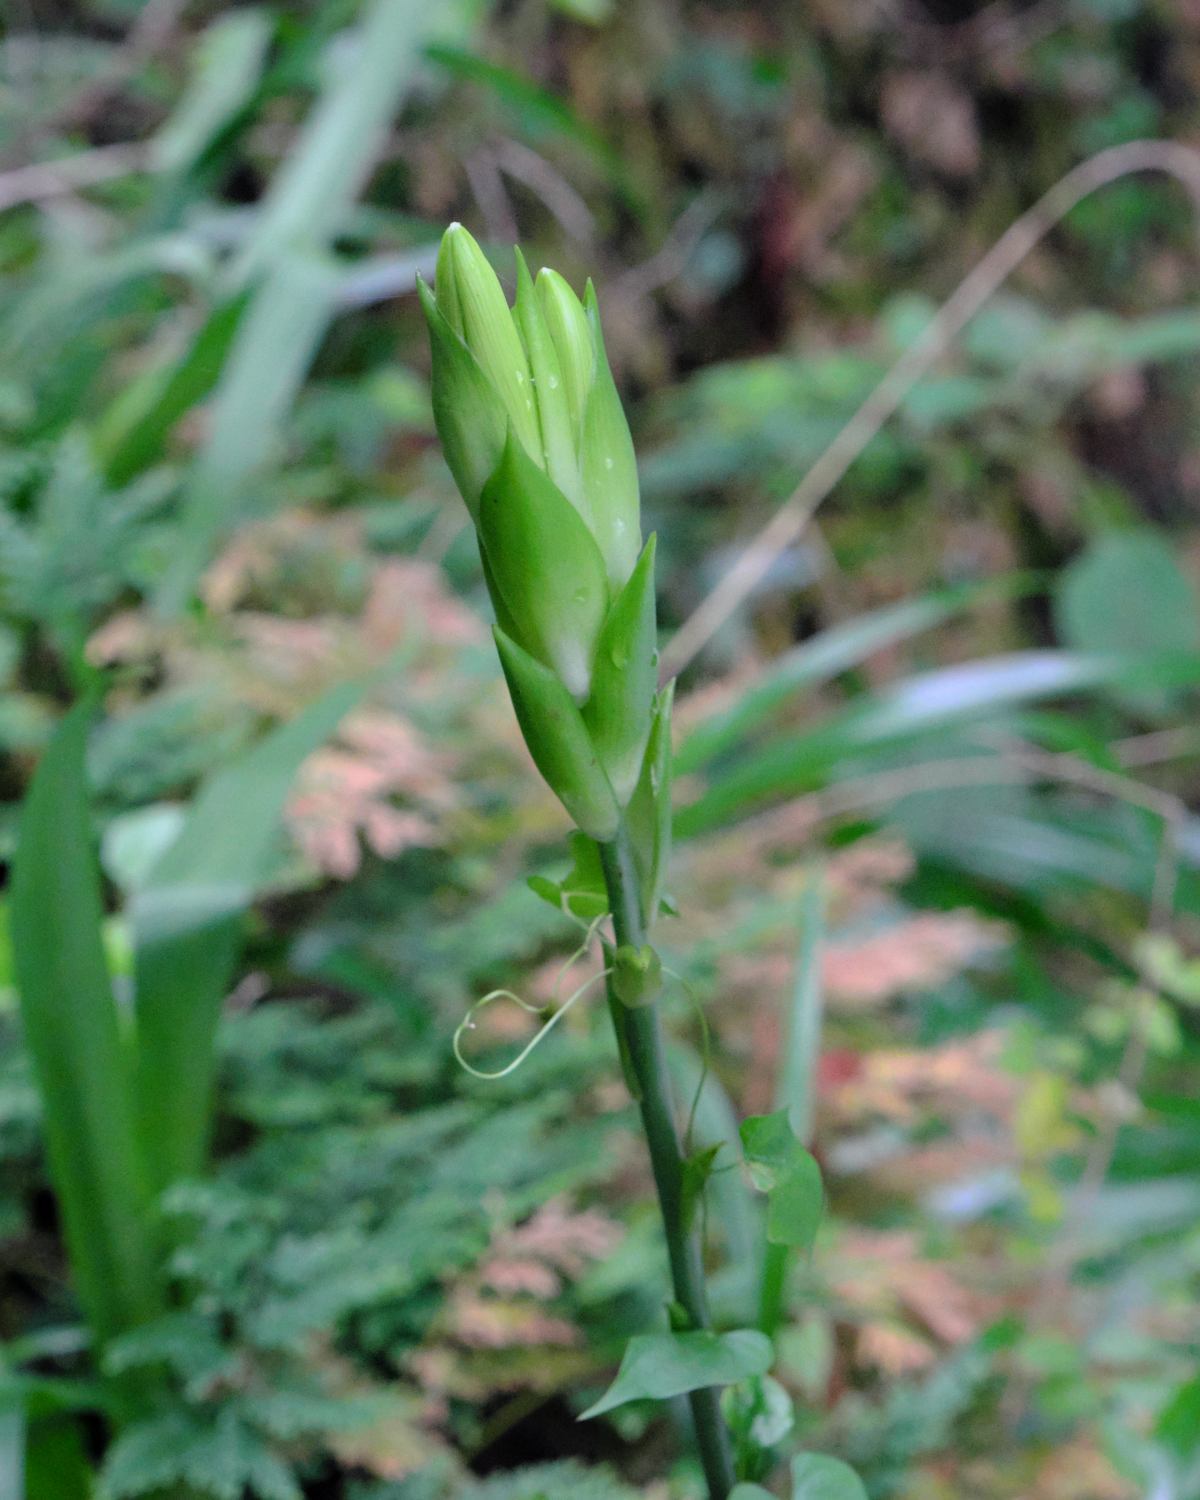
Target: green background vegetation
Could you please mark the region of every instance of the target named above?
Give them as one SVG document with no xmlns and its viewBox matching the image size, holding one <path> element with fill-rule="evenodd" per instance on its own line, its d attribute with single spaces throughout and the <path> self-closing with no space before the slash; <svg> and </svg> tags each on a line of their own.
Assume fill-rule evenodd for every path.
<svg viewBox="0 0 1200 1500">
<path fill-rule="evenodd" d="M 646 528 L 657 532 L 664 648 L 1004 231 L 1078 164 L 1139 138 L 1186 143 L 1200 130 L 1200 13 L 1189 0 L 1035 0 L 990 4 L 545 0 L 239 6 L 33 0 L 9 9 L 0 58 L 0 849 L 9 865 L 0 960 L 0 1495 L 309 1500 L 665 1500 L 699 1493 L 675 1413 L 641 1402 L 577 1423 L 608 1386 L 628 1338 L 660 1324 L 666 1274 L 644 1155 L 602 1007 L 585 1000 L 509 1078 L 480 1083 L 455 1063 L 450 1038 L 475 999 L 500 986 L 548 1005 L 576 934 L 525 882 L 566 877 L 562 814 L 525 759 L 488 635 L 477 551 L 431 429 L 426 341 L 414 289 L 447 220 L 467 222 L 511 285 L 510 242 L 599 290 L 609 351 L 640 451 Z M 704 1207 L 716 1317 L 728 1329 L 756 1322 L 762 1225 L 733 1122 L 792 1099 L 816 1060 L 810 1127 L 829 1202 L 811 1257 L 781 1289 L 776 1373 L 797 1409 L 759 1387 L 757 1441 L 839 1454 L 877 1500 L 1193 1500 L 1200 1492 L 1200 967 L 1197 685 L 1200 681 L 1197 229 L 1200 159 L 1181 149 L 1162 172 L 1123 174 L 1070 208 L 946 349 L 679 679 L 676 856 L 662 951 L 701 999 L 710 1041 L 682 992 L 670 999 L 673 1067 L 716 1165 Z M 479 1016 L 471 1056 L 497 1068 L 529 1038 L 528 1017 L 498 1004 Z"/>
</svg>

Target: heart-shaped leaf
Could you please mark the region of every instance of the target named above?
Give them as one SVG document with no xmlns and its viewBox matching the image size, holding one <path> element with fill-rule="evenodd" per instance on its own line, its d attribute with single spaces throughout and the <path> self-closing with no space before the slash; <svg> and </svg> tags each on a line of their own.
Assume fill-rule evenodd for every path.
<svg viewBox="0 0 1200 1500">
<path fill-rule="evenodd" d="M 702 1388 L 731 1384 L 739 1380 L 766 1373 L 772 1361 L 772 1342 L 762 1333 L 752 1330 L 740 1330 L 721 1334 L 709 1331 L 693 1331 L 636 1336 L 629 1341 L 617 1375 L 605 1395 L 580 1416 L 580 1420 L 595 1417 L 627 1402 L 640 1399 L 667 1399 Z"/>
<path fill-rule="evenodd" d="M 792 1461 L 792 1500 L 867 1500 L 866 1492 L 861 1481 L 852 1469 L 842 1461 L 824 1455 L 802 1454 Z"/>
<path fill-rule="evenodd" d="M 768 1115 L 750 1117 L 742 1123 L 740 1132 L 747 1166 L 754 1186 L 768 1195 L 767 1237 L 771 1243 L 811 1248 L 822 1213 L 823 1191 L 820 1170 L 815 1160 L 794 1135 L 785 1109 Z"/>
</svg>

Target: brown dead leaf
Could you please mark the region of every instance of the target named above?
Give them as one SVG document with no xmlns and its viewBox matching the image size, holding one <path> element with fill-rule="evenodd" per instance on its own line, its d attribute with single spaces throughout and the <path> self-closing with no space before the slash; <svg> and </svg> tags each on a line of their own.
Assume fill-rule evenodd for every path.
<svg viewBox="0 0 1200 1500">
<path fill-rule="evenodd" d="M 1133 1500 L 1141 1492 L 1117 1473 L 1108 1459 L 1091 1443 L 1084 1439 L 1077 1439 L 1060 1445 L 1039 1468 L 1030 1500 Z"/>
<path fill-rule="evenodd" d="M 347 879 L 358 871 L 362 855 L 360 837 L 380 858 L 393 858 L 408 847 L 435 847 L 441 840 L 438 815 L 454 807 L 457 799 L 444 757 L 426 743 L 411 723 L 395 715 L 366 711 L 351 715 L 338 731 L 337 744 L 318 750 L 305 761 L 287 808 L 288 826 L 301 849 L 316 867 L 333 878 Z M 394 799 L 404 799 L 405 807 L 397 806 Z"/>
<path fill-rule="evenodd" d="M 901 71 L 885 76 L 881 97 L 881 115 L 886 129 L 912 157 L 951 178 L 969 177 L 977 171 L 980 158 L 980 139 L 974 105 L 970 95 L 943 71 Z"/>
<path fill-rule="evenodd" d="M 564 1319 L 547 1314 L 538 1304 L 484 1296 L 464 1286 L 453 1291 L 447 1306 L 447 1327 L 452 1337 L 468 1347 L 493 1349 L 546 1346 L 574 1347 L 581 1342 L 582 1335 L 576 1327 Z"/>
<path fill-rule="evenodd" d="M 883 1050 L 863 1054 L 841 1083 L 827 1079 L 826 1104 L 839 1119 L 859 1119 L 873 1114 L 903 1122 L 918 1119 L 923 1109 L 950 1115 L 987 1113 L 1008 1121 L 1017 1095 L 1017 1080 L 998 1066 L 1004 1037 L 993 1030 L 934 1048 Z"/>
<path fill-rule="evenodd" d="M 872 1321 L 862 1327 L 855 1342 L 856 1363 L 894 1377 L 908 1376 L 929 1369 L 936 1361 L 937 1351 L 927 1340 L 900 1324 L 888 1321 Z"/>
<path fill-rule="evenodd" d="M 1000 945 L 1004 939 L 1004 927 L 964 910 L 944 913 L 928 912 L 898 921 L 861 939 L 846 938 L 829 945 L 823 955 L 823 977 L 830 1001 L 855 1010 L 880 1006 L 901 993 L 928 990 L 947 981 L 984 953 Z"/>
</svg>

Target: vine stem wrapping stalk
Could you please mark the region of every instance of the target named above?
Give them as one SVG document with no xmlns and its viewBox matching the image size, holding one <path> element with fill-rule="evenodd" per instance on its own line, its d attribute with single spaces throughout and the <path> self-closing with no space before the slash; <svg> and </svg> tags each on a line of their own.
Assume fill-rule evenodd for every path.
<svg viewBox="0 0 1200 1500">
<path fill-rule="evenodd" d="M 686 1222 L 684 1199 L 684 1159 L 669 1080 L 658 1000 L 640 1007 L 628 1008 L 610 990 L 610 1006 L 621 1047 L 639 1094 L 638 1100 L 667 1243 L 674 1297 L 692 1329 L 710 1328 L 699 1235 Z M 646 928 L 627 833 L 622 826 L 613 842 L 598 844 L 609 899 L 616 945 L 640 947 L 646 940 Z M 718 1387 L 709 1387 L 690 1392 L 689 1401 L 697 1445 L 711 1500 L 725 1500 L 735 1483 L 729 1434 L 720 1408 Z"/>
</svg>

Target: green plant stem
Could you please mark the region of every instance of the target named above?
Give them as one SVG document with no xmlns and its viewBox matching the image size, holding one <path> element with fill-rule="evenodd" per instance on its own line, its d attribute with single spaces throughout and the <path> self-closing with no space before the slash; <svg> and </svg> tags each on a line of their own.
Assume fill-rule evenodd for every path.
<svg viewBox="0 0 1200 1500">
<path fill-rule="evenodd" d="M 791 1259 L 794 1252 L 790 1246 L 767 1243 L 764 1252 L 761 1279 L 759 1307 L 759 1329 L 773 1340 L 779 1329 L 784 1314 Z"/>
<path fill-rule="evenodd" d="M 610 993 L 610 1006 L 621 1049 L 636 1088 L 667 1243 L 674 1297 L 693 1329 L 710 1328 L 699 1235 L 686 1223 L 683 1188 L 684 1159 L 672 1100 L 658 1002 L 631 1009 Z M 646 941 L 646 926 L 627 836 L 623 827 L 611 843 L 598 845 L 607 887 L 616 944 L 639 947 Z M 720 1408 L 718 1387 L 710 1387 L 691 1392 L 689 1398 L 697 1444 L 711 1500 L 725 1500 L 735 1483 L 729 1435 Z"/>
<path fill-rule="evenodd" d="M 825 923 L 824 875 L 819 868 L 807 885 L 801 902 L 801 939 L 794 986 L 785 1017 L 785 1044 L 775 1090 L 776 1108 L 787 1108 L 794 1131 L 805 1146 L 811 1145 L 822 1021 L 821 955 Z M 774 1340 L 784 1317 L 793 1252 L 789 1246 L 766 1243 L 760 1285 L 759 1328 Z"/>
</svg>

